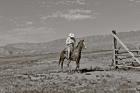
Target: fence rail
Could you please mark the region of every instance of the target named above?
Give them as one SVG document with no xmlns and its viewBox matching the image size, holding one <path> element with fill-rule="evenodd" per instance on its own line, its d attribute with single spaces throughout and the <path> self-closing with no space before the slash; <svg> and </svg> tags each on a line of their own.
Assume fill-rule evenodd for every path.
<svg viewBox="0 0 140 93">
<path fill-rule="evenodd" d="M 117 60 L 119 60 L 119 56 L 122 56 L 126 58 L 124 59 L 131 58 L 135 61 L 133 62 L 136 62 L 140 64 L 140 62 L 138 58 L 136 57 L 140 57 L 140 55 L 134 55 L 134 51 L 135 52 L 138 54 L 140 51 L 140 50 L 129 50 L 128 48 L 122 41 L 118 36 L 115 30 L 113 30 L 112 33 L 113 39 L 114 37 L 113 44 L 113 62 L 115 66 L 117 66 L 119 61 Z M 117 48 L 117 43 L 120 43 L 123 47 L 125 50 L 126 51 L 121 51 L 120 53 L 120 49 Z M 127 55 L 123 53 L 129 53 Z"/>
</svg>

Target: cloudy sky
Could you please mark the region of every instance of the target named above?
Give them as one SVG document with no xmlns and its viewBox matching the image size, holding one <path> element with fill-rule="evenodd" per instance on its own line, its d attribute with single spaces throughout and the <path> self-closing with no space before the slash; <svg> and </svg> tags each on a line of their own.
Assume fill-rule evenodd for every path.
<svg viewBox="0 0 140 93">
<path fill-rule="evenodd" d="M 140 0 L 0 0 L 0 45 L 9 44 L 7 43 L 28 42 L 46 42 L 48 41 L 66 37 L 68 33 L 73 32 L 78 37 L 91 35 L 102 34 L 107 34 L 111 32 L 111 30 L 115 29 L 120 32 L 123 31 L 140 30 Z"/>
</svg>

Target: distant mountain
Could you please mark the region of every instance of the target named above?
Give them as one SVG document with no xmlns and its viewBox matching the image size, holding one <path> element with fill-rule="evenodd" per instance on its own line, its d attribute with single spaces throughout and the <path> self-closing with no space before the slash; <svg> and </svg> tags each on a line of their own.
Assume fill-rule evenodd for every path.
<svg viewBox="0 0 140 93">
<path fill-rule="evenodd" d="M 9 44 L 5 46 L 1 47 L 0 48 L 0 55 L 2 56 L 19 55 L 25 55 L 42 54 L 51 53 L 60 52 L 63 48 L 64 50 L 65 44 L 65 39 L 59 39 L 57 40 L 56 40 L 44 43 L 23 43 Z M 112 49 L 113 43 L 113 39 L 112 35 L 97 35 L 95 36 L 89 36 L 81 38 L 80 39 L 85 39 L 86 47 L 87 45 L 87 50 L 84 51 L 93 51 L 104 50 L 108 50 Z M 140 31 L 131 31 L 129 32 L 119 32 L 118 35 L 121 40 L 127 45 L 130 47 L 128 48 L 134 48 L 139 45 L 140 45 Z M 79 41 L 79 39 L 77 40 Z"/>
</svg>

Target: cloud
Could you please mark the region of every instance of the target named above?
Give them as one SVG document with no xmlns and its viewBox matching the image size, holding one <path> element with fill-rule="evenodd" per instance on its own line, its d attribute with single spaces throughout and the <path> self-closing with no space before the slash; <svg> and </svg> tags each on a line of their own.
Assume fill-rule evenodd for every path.
<svg viewBox="0 0 140 93">
<path fill-rule="evenodd" d="M 9 18 L 9 21 L 13 23 L 15 26 L 16 27 L 26 27 L 35 25 L 35 23 L 36 23 L 32 17 L 23 16 L 21 17 L 13 17 Z"/>
<path fill-rule="evenodd" d="M 14 22 L 16 27 L 25 27 L 32 26 L 34 23 L 31 21 L 22 21 L 18 22 L 20 21 L 14 21 L 16 22 L 12 21 Z"/>
<path fill-rule="evenodd" d="M 89 10 L 85 10 L 79 9 L 72 9 L 68 11 L 70 12 L 69 13 L 73 14 L 76 13 L 82 13 L 89 14 L 93 11 Z"/>
<path fill-rule="evenodd" d="M 32 21 L 28 21 L 24 24 L 28 25 L 32 25 L 34 23 Z"/>
<path fill-rule="evenodd" d="M 134 0 L 128 0 L 131 2 L 136 1 Z"/>
<path fill-rule="evenodd" d="M 67 5 L 77 4 L 80 5 L 85 5 L 86 4 L 85 0 L 55 0 L 51 2 L 51 4 L 60 5 L 60 4 Z"/>
<path fill-rule="evenodd" d="M 139 3 L 140 3 L 140 0 L 138 0 L 134 2 Z"/>
<path fill-rule="evenodd" d="M 77 13 L 78 14 L 61 14 L 60 17 L 63 18 L 64 18 L 71 21 L 72 20 L 81 20 L 94 18 L 90 15 L 89 15 Z"/>
<path fill-rule="evenodd" d="M 76 2 L 81 5 L 85 5 L 85 3 L 86 5 L 85 0 L 77 0 Z"/>
<path fill-rule="evenodd" d="M 52 8 L 58 6 L 56 7 L 65 6 L 71 6 L 75 5 L 78 6 L 82 6 L 86 4 L 86 1 L 84 0 L 41 0 L 43 1 L 38 1 L 38 5 L 41 7 Z"/>
<path fill-rule="evenodd" d="M 130 2 L 139 3 L 140 3 L 140 0 L 129 0 Z"/>
<path fill-rule="evenodd" d="M 95 19 L 96 17 L 95 18 L 96 13 L 92 13 L 94 12 L 91 10 L 77 9 L 71 9 L 66 12 L 64 12 L 58 11 L 52 14 L 53 15 L 43 16 L 41 18 L 42 20 L 46 20 L 50 18 L 62 18 L 70 21 L 74 20 L 78 20 L 91 19 Z"/>
<path fill-rule="evenodd" d="M 52 6 L 47 9 L 51 8 L 48 13 L 50 14 L 48 15 L 49 14 L 44 15 L 43 14 L 40 18 L 42 22 L 46 21 L 47 19 L 51 19 L 60 18 L 65 19 L 70 21 L 75 20 L 79 20 L 90 19 L 94 19 L 96 18 L 92 10 L 80 9 L 70 9 L 71 7 L 76 8 L 83 6 L 85 6 L 87 4 L 86 0 L 49 0 L 47 1 L 43 0 L 42 3 L 42 5 L 50 4 L 48 5 Z M 55 10 L 52 9 L 54 8 Z M 56 8 L 58 9 L 55 9 Z"/>
<path fill-rule="evenodd" d="M 85 5 L 86 4 L 85 1 L 86 0 L 65 0 L 65 4 L 72 4 Z"/>
</svg>

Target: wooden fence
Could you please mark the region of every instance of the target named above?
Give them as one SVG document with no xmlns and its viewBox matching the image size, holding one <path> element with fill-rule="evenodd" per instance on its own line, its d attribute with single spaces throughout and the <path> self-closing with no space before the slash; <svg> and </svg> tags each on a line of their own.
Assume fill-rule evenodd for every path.
<svg viewBox="0 0 140 93">
<path fill-rule="evenodd" d="M 119 65 L 119 64 L 122 59 L 126 59 L 131 58 L 134 60 L 130 62 L 132 62 L 132 64 L 135 63 L 140 64 L 140 62 L 138 58 L 139 56 L 140 58 L 140 55 L 135 55 L 134 54 L 135 51 L 137 54 L 139 54 L 140 50 L 129 50 L 128 48 L 122 41 L 118 36 L 118 35 L 115 30 L 112 31 L 113 41 L 113 60 L 112 58 L 113 64 L 115 67 L 121 66 L 123 65 Z M 117 46 L 119 42 L 123 47 L 125 50 L 120 52 L 119 48 Z M 125 65 L 128 67 L 134 67 L 132 66 L 134 65 L 130 66 Z"/>
</svg>

